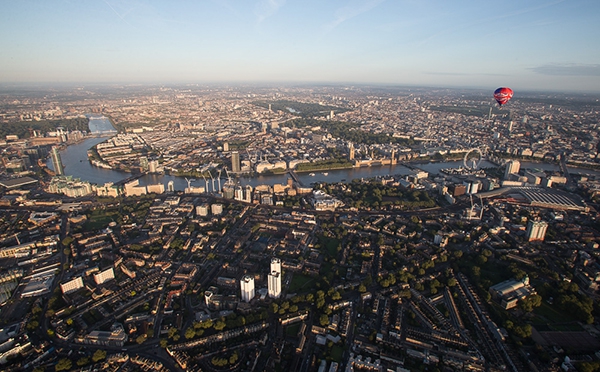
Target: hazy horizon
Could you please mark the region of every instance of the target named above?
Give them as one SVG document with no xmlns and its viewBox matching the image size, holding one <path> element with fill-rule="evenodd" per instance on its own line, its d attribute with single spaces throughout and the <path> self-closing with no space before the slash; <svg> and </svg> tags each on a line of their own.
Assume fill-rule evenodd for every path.
<svg viewBox="0 0 600 372">
<path fill-rule="evenodd" d="M 140 83 L 132 82 L 128 83 L 116 82 L 14 82 L 6 83 L 0 82 L 0 95 L 12 90 L 26 90 L 31 89 L 42 90 L 81 89 L 134 88 L 148 89 L 157 88 L 190 89 L 194 87 L 201 88 L 211 87 L 222 88 L 228 87 L 239 88 L 256 88 L 265 89 L 288 88 L 322 88 L 326 87 L 337 88 L 375 89 L 420 90 L 428 91 L 441 90 L 455 91 L 456 95 L 462 92 L 475 92 L 489 95 L 493 99 L 492 94 L 495 88 L 484 87 L 425 85 L 391 84 L 380 84 L 341 82 L 264 82 L 217 81 L 213 82 L 154 82 Z M 533 95 L 580 95 L 600 99 L 600 90 L 585 91 L 581 90 L 559 89 L 526 89 L 517 91 L 517 97 Z"/>
<path fill-rule="evenodd" d="M 600 3 L 592 0 L 554 1 L 507 1 L 500 3 L 469 1 L 426 1 L 358 0 L 325 2 L 309 1 L 261 0 L 241 3 L 225 0 L 180 2 L 122 0 L 107 0 L 98 2 L 36 1 L 3 2 L 0 6 L 0 65 L 0 85 L 25 84 L 121 85 L 194 84 L 315 84 L 397 86 L 436 88 L 493 89 L 506 85 L 517 91 L 542 91 L 600 93 L 600 51 L 596 38 L 600 31 L 596 16 L 600 11 Z"/>
</svg>

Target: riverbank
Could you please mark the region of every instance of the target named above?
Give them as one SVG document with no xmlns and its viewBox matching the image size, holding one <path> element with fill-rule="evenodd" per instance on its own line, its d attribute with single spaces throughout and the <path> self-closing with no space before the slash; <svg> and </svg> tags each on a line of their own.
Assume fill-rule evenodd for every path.
<svg viewBox="0 0 600 372">
<path fill-rule="evenodd" d="M 434 176 L 441 173 L 442 168 L 457 168 L 462 166 L 462 161 L 454 161 L 446 162 L 437 160 L 431 161 L 417 158 L 410 161 L 400 162 L 394 165 L 389 165 L 353 168 L 337 167 L 333 169 L 311 170 L 295 173 L 302 184 L 307 185 L 314 183 L 347 183 L 357 179 L 365 179 L 392 175 L 407 176 L 412 174 L 416 171 L 423 170 Z M 61 156 L 66 174 L 101 186 L 107 182 L 115 183 L 132 176 L 121 169 L 117 170 L 94 167 L 88 162 L 87 150 L 107 138 L 95 137 L 89 137 L 81 142 L 69 146 L 61 152 Z M 147 174 L 140 178 L 140 185 L 144 186 L 173 181 L 176 190 L 184 190 L 188 186 L 186 178 L 192 179 L 192 185 L 205 184 L 201 177 L 196 177 L 188 175 L 177 176 L 169 174 Z M 268 175 L 258 174 L 231 174 L 235 179 L 236 184 L 255 187 L 261 185 L 287 184 L 288 172 L 281 174 Z M 541 162 L 537 163 L 521 161 L 521 169 L 541 169 L 548 172 L 560 172 L 559 165 Z M 594 170 L 576 169 L 569 167 L 571 172 L 587 173 L 599 176 L 599 172 Z M 480 168 L 499 168 L 494 164 L 485 160 L 481 163 Z M 53 170 L 52 161 L 47 161 L 47 166 Z M 316 175 L 310 176 L 310 172 Z M 218 174 L 214 174 L 215 179 Z M 220 176 L 225 177 L 224 173 Z"/>
<path fill-rule="evenodd" d="M 357 167 L 351 166 L 353 167 L 336 167 L 320 168 L 316 168 L 308 170 L 297 170 L 293 169 L 289 170 L 294 172 L 303 174 L 317 172 L 331 171 L 353 169 L 360 168 L 362 167 Z"/>
</svg>

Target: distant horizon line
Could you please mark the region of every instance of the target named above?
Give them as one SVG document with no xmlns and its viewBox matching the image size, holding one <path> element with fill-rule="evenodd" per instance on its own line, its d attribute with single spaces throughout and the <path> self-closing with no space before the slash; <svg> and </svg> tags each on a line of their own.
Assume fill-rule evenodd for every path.
<svg viewBox="0 0 600 372">
<path fill-rule="evenodd" d="M 316 81 L 311 82 L 305 81 L 240 81 L 220 81 L 186 82 L 179 81 L 173 82 L 95 82 L 52 82 L 48 81 L 32 82 L 0 82 L 0 89 L 30 88 L 34 87 L 47 88 L 116 87 L 114 86 L 129 87 L 162 87 L 211 86 L 245 86 L 266 87 L 289 86 L 306 86 L 357 87 L 419 89 L 425 89 L 429 90 L 436 89 L 455 89 L 479 91 L 492 91 L 500 86 L 475 86 L 453 85 L 424 85 L 396 83 L 340 82 Z M 533 88 L 517 90 L 524 93 L 541 93 L 545 92 L 552 93 L 575 94 L 600 94 L 600 90 L 539 89 Z"/>
</svg>

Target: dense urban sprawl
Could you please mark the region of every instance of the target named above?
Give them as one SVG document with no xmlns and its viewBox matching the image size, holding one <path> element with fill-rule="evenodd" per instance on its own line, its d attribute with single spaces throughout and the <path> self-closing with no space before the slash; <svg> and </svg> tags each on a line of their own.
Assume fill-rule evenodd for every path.
<svg viewBox="0 0 600 372">
<path fill-rule="evenodd" d="M 181 87 L 105 87 L 3 92 L 0 96 L 1 157 L 0 198 L 0 367 L 7 371 L 109 370 L 218 371 L 463 371 L 600 371 L 600 309 L 598 300 L 600 227 L 598 208 L 600 189 L 600 105 L 594 96 L 521 94 L 500 110 L 485 91 L 351 86 L 227 87 L 193 85 Z M 60 150 L 94 136 L 107 137 L 87 152 L 92 167 L 123 171 L 123 182 L 90 183 L 62 168 Z M 410 167 L 411 174 L 308 184 L 300 183 L 298 174 L 398 165 Z M 139 184 L 140 176 L 150 174 L 195 178 L 196 184 L 179 191 L 171 183 Z M 287 174 L 287 182 L 252 186 L 240 184 L 239 179 L 267 174 Z M 463 166 L 433 174 L 418 168 L 421 163 L 460 160 Z M 114 131 L 93 131 L 93 120 L 110 120 Z M 521 165 L 535 162 L 554 165 L 551 171 Z M 481 161 L 494 165 L 481 169 Z"/>
</svg>

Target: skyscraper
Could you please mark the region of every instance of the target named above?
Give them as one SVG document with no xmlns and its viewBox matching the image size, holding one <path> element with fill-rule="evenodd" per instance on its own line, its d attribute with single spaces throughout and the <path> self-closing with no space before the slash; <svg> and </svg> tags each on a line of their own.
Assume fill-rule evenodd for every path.
<svg viewBox="0 0 600 372">
<path fill-rule="evenodd" d="M 147 157 L 146 156 L 142 156 L 139 158 L 140 166 L 141 170 L 144 171 L 148 171 L 149 167 L 149 162 Z"/>
<path fill-rule="evenodd" d="M 268 276 L 268 293 L 269 297 L 274 298 L 279 298 L 281 294 L 281 274 L 273 271 Z"/>
<path fill-rule="evenodd" d="M 239 152 L 235 151 L 234 150 L 231 154 L 231 162 L 232 172 L 237 173 L 239 173 L 241 169 L 240 166 L 240 161 Z"/>
<path fill-rule="evenodd" d="M 157 160 L 153 160 L 148 162 L 148 169 L 149 173 L 157 173 L 158 171 L 159 164 Z"/>
<path fill-rule="evenodd" d="M 64 169 L 60 155 L 57 147 L 52 147 L 51 154 L 52 166 L 53 164 L 54 171 L 56 175 L 64 175 Z"/>
<path fill-rule="evenodd" d="M 240 201 L 244 201 L 244 189 L 240 186 L 236 186 L 234 193 L 234 199 Z"/>
<path fill-rule="evenodd" d="M 506 180 L 508 178 L 510 174 L 517 174 L 520 170 L 520 162 L 517 160 L 511 160 L 506 164 L 506 168 L 505 172 L 504 177 Z"/>
<path fill-rule="evenodd" d="M 248 275 L 245 275 L 240 282 L 241 292 L 241 297 L 242 301 L 246 302 L 250 302 L 254 297 L 255 295 L 254 278 Z"/>
<path fill-rule="evenodd" d="M 270 266 L 271 271 L 268 276 L 268 293 L 269 297 L 274 298 L 279 298 L 281 295 L 281 260 L 278 258 L 272 258 Z"/>
<path fill-rule="evenodd" d="M 245 193 L 244 197 L 245 197 L 244 201 L 250 203 L 252 202 L 252 198 L 253 190 L 252 186 L 248 185 L 246 185 L 245 188 Z"/>
<path fill-rule="evenodd" d="M 279 258 L 273 257 L 275 258 L 272 258 L 270 266 L 271 270 L 271 272 L 275 271 L 276 272 L 281 273 L 281 261 Z"/>
</svg>

